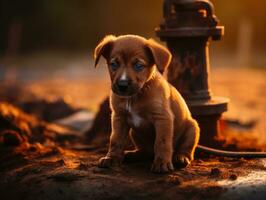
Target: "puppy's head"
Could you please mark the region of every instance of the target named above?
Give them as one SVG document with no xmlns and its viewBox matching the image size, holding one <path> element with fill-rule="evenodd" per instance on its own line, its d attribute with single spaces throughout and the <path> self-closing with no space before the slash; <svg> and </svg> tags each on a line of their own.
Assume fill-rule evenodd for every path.
<svg viewBox="0 0 266 200">
<path fill-rule="evenodd" d="M 96 67 L 101 56 L 102 56 L 106 59 L 112 84 L 112 88 L 113 92 L 120 96 L 125 96 L 123 97 L 131 96 L 137 93 L 144 86 L 146 82 L 150 80 L 156 69 L 156 67 L 162 73 L 168 66 L 171 60 L 171 55 L 169 51 L 164 47 L 157 43 L 151 39 L 148 40 L 142 37 L 133 35 L 126 35 L 117 37 L 110 35 L 104 38 L 98 45 L 95 49 L 94 55 L 95 63 Z"/>
</svg>

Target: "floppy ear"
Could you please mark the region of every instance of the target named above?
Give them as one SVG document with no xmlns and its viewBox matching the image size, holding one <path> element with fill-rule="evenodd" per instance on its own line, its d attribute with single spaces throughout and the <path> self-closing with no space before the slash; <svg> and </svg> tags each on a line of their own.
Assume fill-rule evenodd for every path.
<svg viewBox="0 0 266 200">
<path fill-rule="evenodd" d="M 172 56 L 169 50 L 165 47 L 159 44 L 155 41 L 153 39 L 149 39 L 148 42 L 148 47 L 151 52 L 154 61 L 158 69 L 161 73 L 163 73 L 167 67 L 168 67 L 171 61 Z"/>
<path fill-rule="evenodd" d="M 97 46 L 94 51 L 94 53 L 95 67 L 96 67 L 98 63 L 101 56 L 103 56 L 106 60 L 110 52 L 114 41 L 115 41 L 116 37 L 112 35 L 108 35 L 106 36 L 102 39 L 102 40 Z"/>
</svg>

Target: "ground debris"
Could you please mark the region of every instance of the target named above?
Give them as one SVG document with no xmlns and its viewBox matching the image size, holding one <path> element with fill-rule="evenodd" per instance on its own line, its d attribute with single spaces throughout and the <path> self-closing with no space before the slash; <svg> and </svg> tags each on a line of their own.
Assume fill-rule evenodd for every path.
<svg viewBox="0 0 266 200">
<path fill-rule="evenodd" d="M 54 173 L 55 174 L 50 175 L 46 178 L 51 179 L 52 179 L 56 181 L 63 182 L 70 182 L 78 180 L 82 178 L 83 177 L 85 177 L 85 175 L 80 173 L 81 172 L 77 172 L 73 170 L 68 170 L 64 169 Z"/>
<path fill-rule="evenodd" d="M 107 98 L 100 108 L 106 113 L 96 119 L 93 130 L 97 131 L 87 131 L 87 139 L 94 142 L 87 145 L 81 142 L 80 134 L 75 134 L 64 127 L 45 121 L 56 119 L 60 115 L 53 115 L 53 112 L 71 113 L 77 110 L 54 109 L 58 106 L 70 106 L 63 98 L 49 107 L 54 101 L 46 100 L 44 102 L 35 96 L 30 94 L 25 98 L 24 92 L 16 92 L 17 88 L 12 88 L 9 99 L 0 98 L 9 102 L 0 102 L 0 109 L 0 189 L 1 199 L 23 199 L 28 200 L 49 199 L 53 200 L 68 199 L 130 199 L 191 199 L 196 200 L 215 199 L 219 200 L 229 190 L 233 188 L 239 188 L 243 180 L 254 172 L 260 172 L 253 180 L 254 185 L 259 180 L 259 187 L 265 187 L 266 183 L 260 176 L 265 170 L 265 162 L 255 159 L 218 158 L 214 156 L 196 158 L 188 168 L 175 170 L 172 174 L 158 175 L 150 172 L 150 162 L 125 164 L 119 169 L 101 169 L 97 167 L 98 159 L 106 154 L 106 146 L 108 142 L 110 133 L 110 117 L 106 118 L 110 112 Z M 242 129 L 247 131 L 257 125 L 259 121 L 253 124 L 249 124 Z M 226 124 L 227 128 L 235 128 L 235 122 Z M 231 146 L 228 142 L 228 146 L 232 150 L 239 148 L 237 145 Z M 252 148 L 255 146 L 245 144 L 240 148 Z M 234 199 L 238 193 L 232 193 L 229 199 Z M 245 197 L 252 197 L 256 198 L 256 194 L 251 193 Z M 230 140 L 230 142 L 242 142 L 241 138 L 237 140 Z M 20 102 L 19 96 L 23 97 L 24 101 Z M 257 140 L 253 140 L 250 144 L 256 144 Z M 8 147 L 4 144 L 15 144 Z M 0 89 L 0 97 L 3 92 Z M 248 135 L 242 138 L 248 139 Z M 250 182 L 246 181 L 247 187 Z"/>
<path fill-rule="evenodd" d="M 235 180 L 236 180 L 238 176 L 235 174 L 231 174 L 229 178 L 229 179 L 234 181 Z"/>
<path fill-rule="evenodd" d="M 9 102 L 13 105 L 22 110 L 26 113 L 35 115 L 36 117 L 45 121 L 51 122 L 65 117 L 70 115 L 80 110 L 80 108 L 76 108 L 70 105 L 65 99 L 60 97 L 56 98 L 51 98 L 51 99 L 38 96 L 32 91 L 26 88 L 21 86 L 20 84 L 4 82 L 0 86 L 0 97 L 1 101 Z"/>
<path fill-rule="evenodd" d="M 2 137 L 2 143 L 6 146 L 18 146 L 23 143 L 23 139 L 16 131 L 10 130 L 6 130 L 1 133 Z"/>
<path fill-rule="evenodd" d="M 210 174 L 211 177 L 217 178 L 221 176 L 222 172 L 219 168 L 212 168 Z"/>
<path fill-rule="evenodd" d="M 35 143 L 40 143 L 44 144 L 47 143 L 64 141 L 69 139 L 73 141 L 78 135 L 73 131 L 64 127 L 54 124 L 46 122 L 37 118 L 36 116 L 27 114 L 18 108 L 8 103 L 4 102 L 0 102 L 0 142 L 6 145 L 18 145 L 24 142 Z"/>
</svg>

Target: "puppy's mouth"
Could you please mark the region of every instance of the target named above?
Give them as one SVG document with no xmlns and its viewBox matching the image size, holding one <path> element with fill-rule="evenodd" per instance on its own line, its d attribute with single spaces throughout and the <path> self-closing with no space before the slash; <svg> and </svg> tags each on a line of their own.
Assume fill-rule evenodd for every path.
<svg viewBox="0 0 266 200">
<path fill-rule="evenodd" d="M 139 91 L 139 87 L 137 85 L 125 86 L 118 86 L 117 84 L 113 84 L 112 86 L 112 90 L 115 94 L 119 96 L 126 97 L 132 96 L 138 92 Z"/>
</svg>

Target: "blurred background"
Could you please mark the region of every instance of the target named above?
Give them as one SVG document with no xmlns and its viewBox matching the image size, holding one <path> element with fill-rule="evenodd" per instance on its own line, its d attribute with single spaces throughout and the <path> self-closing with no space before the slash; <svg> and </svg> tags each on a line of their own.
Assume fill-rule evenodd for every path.
<svg viewBox="0 0 266 200">
<path fill-rule="evenodd" d="M 91 51 L 99 40 L 106 34 L 117 34 L 115 35 L 130 33 L 139 34 L 148 37 L 155 37 L 154 28 L 159 25 L 162 19 L 162 0 L 136 0 L 132 1 L 116 0 L 100 1 L 78 0 L 70 0 L 66 1 L 60 0 L 26 0 L 22 1 L 16 0 L 0 0 L 0 47 L 1 57 L 7 57 L 32 54 L 37 52 L 40 53 L 52 51 L 58 51 L 77 54 L 81 52 L 91 54 Z M 265 67 L 266 43 L 265 37 L 266 33 L 265 20 L 266 15 L 265 10 L 266 2 L 262 0 L 253 1 L 251 0 L 212 0 L 215 6 L 216 14 L 220 20 L 222 25 L 225 25 L 225 35 L 222 42 L 212 43 L 212 54 L 227 54 L 238 60 L 242 64 L 248 64 L 255 67 Z M 244 46 L 247 56 L 244 63 L 238 56 L 242 53 Z"/>
<path fill-rule="evenodd" d="M 74 105 L 96 110 L 99 103 L 109 92 L 108 77 L 105 68 L 101 66 L 97 69 L 93 68 L 92 54 L 94 47 L 105 34 L 137 34 L 147 37 L 152 37 L 158 40 L 155 35 L 154 30 L 162 21 L 162 6 L 163 0 L 136 0 L 132 1 L 116 0 L 101 1 L 81 0 L 23 0 L 0 0 L 0 79 L 2 84 L 7 81 L 18 83 L 37 95 L 47 98 L 56 98 L 60 96 Z M 258 112 L 264 114 L 266 107 L 258 107 L 259 102 L 265 102 L 266 38 L 265 13 L 266 1 L 262 0 L 212 0 L 215 7 L 215 12 L 221 24 L 225 26 L 225 35 L 221 41 L 214 41 L 210 43 L 211 79 L 213 93 L 231 98 L 231 108 L 229 114 L 236 115 L 241 118 L 254 115 L 258 119 Z M 248 100 L 242 104 L 245 109 L 241 108 L 242 99 L 248 95 Z M 258 109 L 254 110 L 255 105 Z"/>
</svg>

